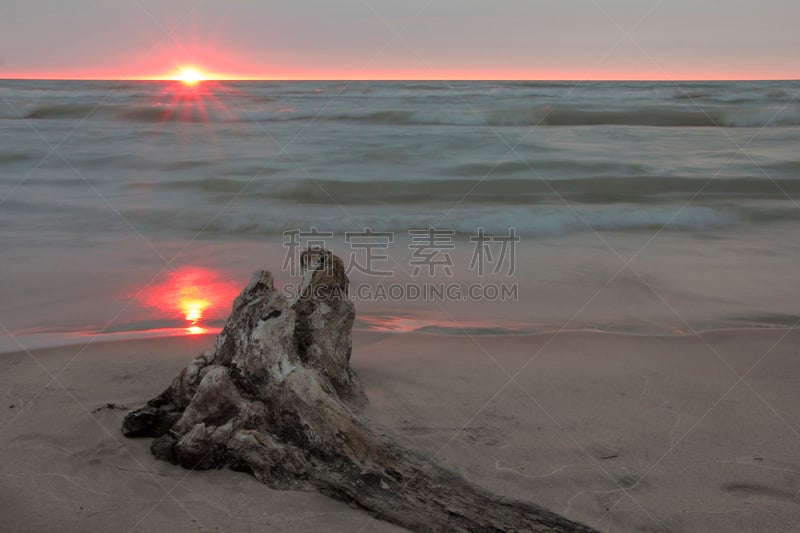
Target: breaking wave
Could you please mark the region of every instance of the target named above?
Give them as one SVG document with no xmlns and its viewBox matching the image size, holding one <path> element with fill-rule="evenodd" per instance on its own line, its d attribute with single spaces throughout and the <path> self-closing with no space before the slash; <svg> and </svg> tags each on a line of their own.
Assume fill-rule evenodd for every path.
<svg viewBox="0 0 800 533">
<path fill-rule="evenodd" d="M 0 153 L 0 164 L 11 164 L 24 162 L 29 161 L 36 159 L 42 156 L 33 153 L 9 152 L 4 153 Z"/>
<path fill-rule="evenodd" d="M 786 109 L 765 108 L 756 110 L 737 111 L 733 110 L 716 110 L 654 109 L 648 108 L 620 110 L 591 110 L 571 108 L 542 107 L 533 109 L 514 109 L 459 113 L 442 111 L 424 113 L 411 110 L 387 110 L 362 114 L 354 113 L 318 117 L 304 116 L 284 117 L 291 120 L 308 120 L 312 118 L 380 125 L 465 125 L 501 127 L 538 126 L 597 126 L 606 125 L 664 127 L 740 127 L 793 126 L 800 125 L 800 114 Z"/>
<path fill-rule="evenodd" d="M 24 117 L 30 119 L 75 119 L 90 116 L 100 116 L 112 120 L 150 123 L 169 122 L 246 122 L 253 120 L 260 122 L 316 121 L 398 126 L 431 125 L 508 127 L 541 126 L 554 127 L 565 126 L 615 126 L 676 127 L 732 127 L 800 126 L 800 111 L 795 107 L 754 106 L 741 109 L 714 106 L 708 109 L 697 109 L 695 105 L 675 108 L 583 109 L 579 108 L 548 106 L 488 110 L 472 109 L 389 109 L 369 112 L 351 111 L 344 112 L 332 110 L 316 114 L 310 114 L 282 108 L 275 111 L 273 104 L 266 102 L 263 110 L 256 106 L 246 112 L 231 108 L 205 108 L 188 105 L 166 105 L 136 106 L 81 104 L 65 104 L 41 106 L 27 112 Z M 701 98 L 702 92 L 685 98 Z"/>
<path fill-rule="evenodd" d="M 238 121 L 242 119 L 241 114 L 224 110 L 187 104 L 170 104 L 145 106 L 105 105 L 75 103 L 73 104 L 58 104 L 41 106 L 33 109 L 24 114 L 22 118 L 39 120 L 70 119 L 83 119 L 89 117 L 100 117 L 110 120 L 151 123 L 172 122 L 215 122 Z"/>
<path fill-rule="evenodd" d="M 56 104 L 38 107 L 25 114 L 23 118 L 30 119 L 58 119 L 83 118 L 95 112 L 100 107 L 96 104 Z"/>
<path fill-rule="evenodd" d="M 530 205 L 566 202 L 589 204 L 612 204 L 616 203 L 647 204 L 665 203 L 691 198 L 697 201 L 748 199 L 783 200 L 787 195 L 800 196 L 800 179 L 720 178 L 709 179 L 649 176 L 620 178 L 585 178 L 550 180 L 540 179 L 517 179 L 391 180 L 372 182 L 303 179 L 297 180 L 239 180 L 228 178 L 201 178 L 189 180 L 165 181 L 148 185 L 170 189 L 193 190 L 198 192 L 240 194 L 245 191 L 248 198 L 262 198 L 314 205 L 404 205 L 444 203 Z"/>
</svg>

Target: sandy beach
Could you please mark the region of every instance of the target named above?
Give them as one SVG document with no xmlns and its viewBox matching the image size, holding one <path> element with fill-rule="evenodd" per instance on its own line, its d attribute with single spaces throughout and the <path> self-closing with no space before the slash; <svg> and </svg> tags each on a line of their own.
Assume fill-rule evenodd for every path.
<svg viewBox="0 0 800 533">
<path fill-rule="evenodd" d="M 799 394 L 791 379 L 800 369 L 796 348 L 800 332 L 766 329 L 707 333 L 701 336 L 642 336 L 587 332 L 515 336 L 457 336 L 355 332 L 352 365 L 362 380 L 369 402 L 365 414 L 407 446 L 451 468 L 473 482 L 505 496 L 536 503 L 604 531 L 793 531 L 800 520 L 800 438 L 796 425 Z M 6 531 L 395 531 L 400 529 L 317 493 L 274 491 L 245 474 L 228 471 L 192 472 L 156 460 L 149 454 L 149 439 L 127 439 L 119 433 L 123 414 L 160 392 L 193 356 L 212 347 L 214 337 L 201 335 L 151 340 L 100 343 L 2 355 L 0 359 L 0 444 L 0 514 Z"/>
</svg>

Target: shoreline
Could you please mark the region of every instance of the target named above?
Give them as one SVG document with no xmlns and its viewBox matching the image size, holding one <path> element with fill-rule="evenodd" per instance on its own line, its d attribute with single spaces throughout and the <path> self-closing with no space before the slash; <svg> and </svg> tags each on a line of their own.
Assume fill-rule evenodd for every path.
<svg viewBox="0 0 800 533">
<path fill-rule="evenodd" d="M 395 330 L 354 326 L 353 333 L 362 335 L 377 334 L 396 335 L 413 334 L 437 337 L 517 338 L 522 337 L 538 337 L 554 335 L 595 334 L 628 337 L 661 338 L 682 338 L 724 333 L 769 331 L 774 332 L 791 332 L 798 329 L 800 321 L 795 326 L 777 325 L 731 327 L 722 327 L 691 331 L 680 330 L 643 332 L 632 329 L 566 328 L 562 329 L 516 330 L 510 328 L 492 327 L 482 331 L 477 331 L 468 327 L 461 328 L 455 327 L 450 328 L 422 327 L 411 330 Z M 187 328 L 165 328 L 149 330 L 100 333 L 85 331 L 78 331 L 6 336 L 0 339 L 0 357 L 29 352 L 34 352 L 50 349 L 65 349 L 73 346 L 123 343 L 140 340 L 149 340 L 215 337 L 223 330 L 219 327 L 203 327 L 200 333 L 189 332 Z"/>
</svg>

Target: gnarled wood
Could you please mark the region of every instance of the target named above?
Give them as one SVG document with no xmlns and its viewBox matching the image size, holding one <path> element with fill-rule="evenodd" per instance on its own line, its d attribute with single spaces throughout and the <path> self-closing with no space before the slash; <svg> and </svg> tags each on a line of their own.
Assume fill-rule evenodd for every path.
<svg viewBox="0 0 800 533">
<path fill-rule="evenodd" d="M 298 297 L 290 303 L 274 287 L 270 272 L 258 271 L 234 303 L 232 313 L 217 340 L 214 352 L 194 359 L 161 395 L 126 416 L 122 428 L 124 435 L 155 437 L 151 449 L 156 457 L 192 469 L 231 468 L 250 472 L 259 480 L 275 488 L 316 490 L 365 509 L 377 517 L 417 531 L 586 531 L 590 529 L 541 508 L 496 496 L 394 444 L 389 438 L 358 417 L 358 406 L 366 401 L 357 377 L 349 365 L 354 306 L 346 296 L 348 282 L 341 259 L 326 251 L 305 251 L 302 260 L 305 270 Z"/>
</svg>

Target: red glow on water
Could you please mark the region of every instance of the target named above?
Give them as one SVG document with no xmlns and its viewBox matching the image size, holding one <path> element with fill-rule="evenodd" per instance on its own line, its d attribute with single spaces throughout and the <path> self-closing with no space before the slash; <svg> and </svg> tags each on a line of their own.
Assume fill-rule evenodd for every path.
<svg viewBox="0 0 800 533">
<path fill-rule="evenodd" d="M 408 333 L 434 324 L 434 320 L 430 317 L 426 318 L 419 318 L 384 314 L 382 315 L 359 316 L 359 320 L 366 325 L 371 330 L 381 332 Z"/>
<path fill-rule="evenodd" d="M 201 334 L 207 332 L 202 322 L 210 320 L 224 318 L 230 310 L 231 304 L 239 289 L 238 284 L 225 280 L 218 271 L 195 267 L 185 267 L 168 273 L 163 281 L 144 290 L 138 298 L 140 303 L 167 314 L 172 318 L 183 318 L 187 323 L 187 334 Z"/>
<path fill-rule="evenodd" d="M 472 331 L 489 331 L 494 330 L 508 332 L 524 332 L 524 324 L 503 321 L 460 319 L 450 316 L 444 316 L 437 313 L 419 311 L 411 315 L 385 314 L 362 315 L 357 319 L 371 331 L 390 333 L 409 333 L 418 331 L 462 333 Z"/>
<path fill-rule="evenodd" d="M 169 81 L 161 91 L 158 100 L 153 103 L 154 107 L 162 111 L 159 117 L 160 122 L 176 121 L 187 123 L 195 122 L 208 124 L 211 120 L 210 111 L 217 111 L 224 112 L 225 107 L 216 94 L 220 87 L 213 82 L 203 78 L 195 71 L 191 73 L 176 73 L 177 78 Z"/>
<path fill-rule="evenodd" d="M 190 137 L 198 132 L 192 125 L 199 124 L 203 126 L 207 135 L 212 141 L 217 150 L 221 150 L 216 140 L 215 122 L 237 121 L 241 115 L 241 108 L 236 102 L 241 92 L 223 84 L 216 75 L 198 66 L 184 65 L 164 76 L 158 78 L 159 89 L 152 101 L 152 115 L 147 113 L 146 118 L 154 117 L 159 125 L 159 131 L 170 123 L 181 123 L 180 131 L 185 144 L 190 144 Z"/>
</svg>

